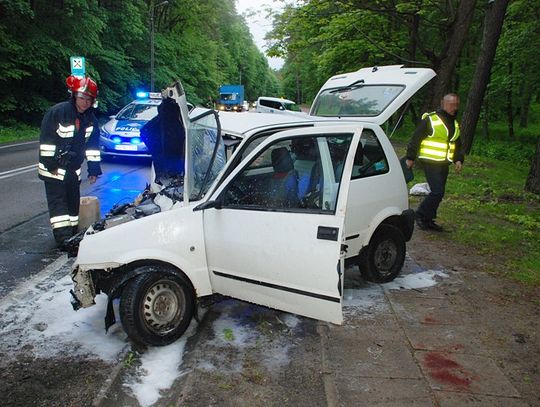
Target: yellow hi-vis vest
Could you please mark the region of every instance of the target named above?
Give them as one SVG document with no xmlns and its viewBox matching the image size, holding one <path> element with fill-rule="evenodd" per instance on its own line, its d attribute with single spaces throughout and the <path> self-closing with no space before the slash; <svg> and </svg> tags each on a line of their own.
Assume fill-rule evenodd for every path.
<svg viewBox="0 0 540 407">
<path fill-rule="evenodd" d="M 455 126 L 454 134 L 450 140 L 449 137 L 449 130 L 435 111 L 430 113 L 424 113 L 421 119 L 429 118 L 432 129 L 432 134 L 422 140 L 418 157 L 423 159 L 441 162 L 447 160 L 453 163 L 455 148 L 455 141 L 459 138 L 460 134 L 459 125 L 456 119 L 454 122 Z"/>
</svg>

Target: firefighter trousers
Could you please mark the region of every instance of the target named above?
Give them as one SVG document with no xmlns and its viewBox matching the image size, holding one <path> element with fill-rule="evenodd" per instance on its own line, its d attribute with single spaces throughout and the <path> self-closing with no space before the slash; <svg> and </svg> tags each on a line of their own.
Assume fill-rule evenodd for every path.
<svg viewBox="0 0 540 407">
<path fill-rule="evenodd" d="M 80 182 L 77 175 L 74 171 L 68 171 L 63 181 L 45 181 L 45 188 L 48 207 L 50 220 L 54 237 L 58 245 L 62 245 L 64 241 L 72 236 L 77 232 L 79 216 L 80 196 Z"/>
</svg>

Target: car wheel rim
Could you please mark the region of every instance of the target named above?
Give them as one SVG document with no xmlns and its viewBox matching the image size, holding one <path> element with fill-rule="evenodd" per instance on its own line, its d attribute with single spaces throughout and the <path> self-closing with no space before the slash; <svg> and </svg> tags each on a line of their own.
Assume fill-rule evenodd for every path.
<svg viewBox="0 0 540 407">
<path fill-rule="evenodd" d="M 374 263 L 378 271 L 382 274 L 389 274 L 396 261 L 397 257 L 397 248 L 393 241 L 389 240 L 385 240 L 379 244 L 374 254 Z"/>
<path fill-rule="evenodd" d="M 143 316 L 146 326 L 157 334 L 164 335 L 173 330 L 182 319 L 182 315 L 185 309 L 185 302 L 186 300 L 180 285 L 170 280 L 160 280 L 152 285 L 147 291 L 143 303 Z"/>
</svg>

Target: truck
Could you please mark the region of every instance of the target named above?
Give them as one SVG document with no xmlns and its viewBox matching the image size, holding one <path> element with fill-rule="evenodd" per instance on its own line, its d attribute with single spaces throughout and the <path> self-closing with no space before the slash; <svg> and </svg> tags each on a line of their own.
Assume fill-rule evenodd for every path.
<svg viewBox="0 0 540 407">
<path fill-rule="evenodd" d="M 244 86 L 240 84 L 229 84 L 220 86 L 219 91 L 219 97 L 217 103 L 217 110 L 224 111 L 236 111 L 240 112 L 244 110 L 243 103 L 244 105 Z"/>
</svg>

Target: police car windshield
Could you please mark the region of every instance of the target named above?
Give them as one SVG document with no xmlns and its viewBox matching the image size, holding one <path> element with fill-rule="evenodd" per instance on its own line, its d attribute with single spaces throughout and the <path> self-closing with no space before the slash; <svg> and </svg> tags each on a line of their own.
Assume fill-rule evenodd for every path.
<svg viewBox="0 0 540 407">
<path fill-rule="evenodd" d="M 149 121 L 157 115 L 157 105 L 139 104 L 130 104 L 120 112 L 116 117 L 117 120 L 134 120 Z"/>
</svg>

